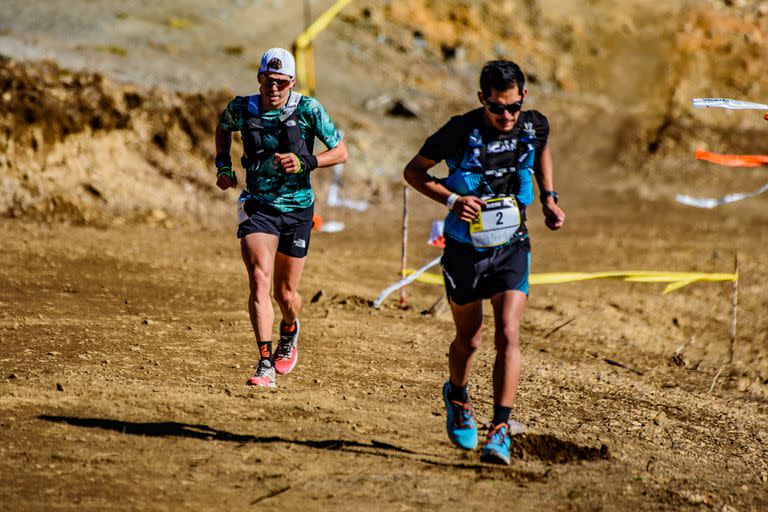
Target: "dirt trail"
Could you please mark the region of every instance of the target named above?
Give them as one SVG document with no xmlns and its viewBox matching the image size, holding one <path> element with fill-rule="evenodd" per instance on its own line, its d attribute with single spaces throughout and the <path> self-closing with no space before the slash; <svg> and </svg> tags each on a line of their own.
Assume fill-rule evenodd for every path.
<svg viewBox="0 0 768 512">
<path fill-rule="evenodd" d="M 468 510 L 514 504 L 521 509 L 693 510 L 712 509 L 761 510 L 768 499 L 765 420 L 768 411 L 766 298 L 764 240 L 737 226 L 728 242 L 703 219 L 683 211 L 663 215 L 670 228 L 640 228 L 633 219 L 640 213 L 657 225 L 659 215 L 643 203 L 594 208 L 587 223 L 574 207 L 569 229 L 556 235 L 542 232 L 540 215 L 533 218 L 535 271 L 635 268 L 729 271 L 735 242 L 740 251 L 742 273 L 740 335 L 735 367 L 720 376 L 712 395 L 707 393 L 717 369 L 727 355 L 730 287 L 722 283 L 696 284 L 664 297 L 660 285 L 608 281 L 534 287 L 523 330 L 525 367 L 515 417 L 528 425 L 529 432 L 514 442 L 519 457 L 510 468 L 494 468 L 448 446 L 438 389 L 445 378 L 445 356 L 452 329 L 447 312 L 431 318 L 422 314 L 440 294 L 436 286 L 412 285 L 408 309 L 398 308 L 393 297 L 377 312 L 367 302 L 396 277 L 399 259 L 397 210 L 381 208 L 361 216 L 334 212 L 350 229 L 337 235 L 316 234 L 302 289 L 306 301 L 300 362 L 295 373 L 280 378 L 278 392 L 260 392 L 243 386 L 255 357 L 244 301 L 244 277 L 235 242 L 229 232 L 125 226 L 107 230 L 3 222 L 4 241 L 0 255 L 0 331 L 2 384 L 0 499 L 4 509 L 176 510 L 187 505 L 206 510 L 269 507 L 285 510 L 442 509 L 459 501 Z M 486 422 L 491 412 L 490 368 L 492 352 L 487 334 L 472 383 L 478 418 Z M 425 261 L 437 251 L 425 245 L 427 223 L 414 222 L 412 261 Z M 415 208 L 422 220 L 439 214 L 432 206 Z"/>
</svg>

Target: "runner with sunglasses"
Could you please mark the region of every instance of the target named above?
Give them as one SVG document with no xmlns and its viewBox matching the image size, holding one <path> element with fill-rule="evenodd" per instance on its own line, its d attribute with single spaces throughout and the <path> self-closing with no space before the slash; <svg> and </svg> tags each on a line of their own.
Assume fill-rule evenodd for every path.
<svg viewBox="0 0 768 512">
<path fill-rule="evenodd" d="M 276 387 L 276 374 L 285 374 L 293 369 L 298 359 L 299 315 L 302 302 L 298 288 L 309 246 L 313 218 L 314 196 L 310 181 L 310 172 L 319 167 L 327 167 L 347 161 L 347 151 L 340 135 L 323 106 L 315 99 L 295 92 L 295 61 L 290 51 L 273 47 L 265 52 L 260 62 L 258 77 L 260 95 L 234 97 L 221 115 L 215 133 L 216 152 L 217 186 L 223 190 L 238 186 L 237 177 L 232 167 L 231 152 L 232 132 L 240 130 L 245 153 L 241 161 L 246 171 L 246 189 L 241 193 L 238 204 L 238 232 L 242 257 L 248 273 L 250 289 L 248 309 L 260 356 L 255 372 L 247 381 L 248 386 Z M 282 317 L 279 327 L 279 343 L 273 352 L 272 341 L 275 315 L 270 296 L 271 286 Z M 315 136 L 329 149 L 314 156 L 313 149 Z"/>
<path fill-rule="evenodd" d="M 510 415 L 518 384 L 521 362 L 519 338 L 520 324 L 527 299 L 530 261 L 530 245 L 525 224 L 526 208 L 534 201 L 533 176 L 537 182 L 546 225 L 553 231 L 564 226 L 565 215 L 557 204 L 558 196 L 553 187 L 553 166 L 548 141 L 549 130 L 547 118 L 536 110 L 522 111 L 526 93 L 524 75 L 518 65 L 510 61 L 487 62 L 481 73 L 478 97 L 482 107 L 453 118 L 429 138 L 405 168 L 404 175 L 409 184 L 426 196 L 447 206 L 449 211 L 444 223 L 445 247 L 442 263 L 445 284 L 457 332 L 449 350 L 449 379 L 443 386 L 443 397 L 446 408 L 446 425 L 449 439 L 460 448 L 471 450 L 478 445 L 477 425 L 472 415 L 468 387 L 473 354 L 480 345 L 483 319 L 482 306 L 484 299 L 490 299 L 494 314 L 496 356 L 493 371 L 494 411 L 491 430 L 482 448 L 481 459 L 491 463 L 510 464 Z M 427 171 L 444 159 L 450 172 L 445 179 L 435 179 Z"/>
</svg>

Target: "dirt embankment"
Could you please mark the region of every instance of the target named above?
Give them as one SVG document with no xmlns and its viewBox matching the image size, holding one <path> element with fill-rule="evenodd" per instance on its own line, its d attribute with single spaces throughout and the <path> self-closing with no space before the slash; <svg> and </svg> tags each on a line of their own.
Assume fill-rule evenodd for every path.
<svg viewBox="0 0 768 512">
<path fill-rule="evenodd" d="M 321 88 L 320 96 L 345 134 L 351 157 L 348 172 L 360 194 L 389 196 L 388 188 L 428 132 L 455 112 L 475 104 L 473 94 L 480 64 L 489 58 L 512 58 L 520 63 L 528 74 L 532 107 L 545 111 L 552 120 L 557 161 L 577 171 L 589 160 L 590 173 L 609 172 L 607 180 L 595 175 L 595 182 L 607 182 L 621 176 L 621 187 L 652 200 L 698 177 L 689 157 L 696 146 L 723 152 L 768 152 L 762 119 L 732 112 L 693 112 L 689 104 L 691 96 L 728 96 L 759 101 L 768 90 L 768 81 L 759 64 L 768 60 L 768 2 L 710 2 L 660 4 L 642 0 L 616 5 L 577 0 L 562 6 L 553 2 L 367 1 L 352 3 L 325 34 L 318 60 Z M 230 206 L 211 182 L 212 134 L 216 117 L 231 93 L 180 93 L 161 86 L 149 87 L 119 83 L 96 72 L 69 72 L 50 62 L 25 63 L 4 58 L 0 63 L 0 145 L 0 214 L 13 217 L 62 218 L 85 223 L 221 219 Z M 237 48 L 208 18 L 200 18 L 190 31 L 189 44 L 196 44 L 195 30 L 207 30 L 210 47 Z M 121 69 L 141 66 L 144 83 L 150 72 L 142 62 L 130 60 L 138 50 L 100 57 L 122 62 Z M 390 114 L 393 99 L 404 99 L 416 117 Z M 669 189 L 644 190 L 644 180 L 659 176 Z M 126 8 L 113 23 L 128 23 L 140 14 Z M 211 72 L 225 74 L 214 66 L 236 67 L 224 59 L 223 64 L 211 64 Z M 176 66 L 200 69 L 200 63 L 179 61 Z M 181 52 L 186 40 L 181 30 L 175 43 Z M 749 180 L 738 178 L 737 185 L 754 188 Z M 115 44 L 127 45 L 117 30 Z M 714 190 L 721 182 L 702 183 Z"/>
<path fill-rule="evenodd" d="M 25 216 L 48 220 L 65 219 L 87 223 L 118 219 L 165 221 L 169 216 L 202 218 L 211 205 L 205 198 L 213 192 L 207 163 L 211 161 L 213 148 L 209 141 L 218 110 L 226 101 L 225 93 L 197 94 L 180 94 L 158 88 L 148 90 L 116 83 L 97 73 L 81 73 L 64 70 L 51 62 L 21 63 L 5 58 L 0 61 L 0 100 L 4 106 L 0 119 L 0 213 L 14 217 Z"/>
</svg>

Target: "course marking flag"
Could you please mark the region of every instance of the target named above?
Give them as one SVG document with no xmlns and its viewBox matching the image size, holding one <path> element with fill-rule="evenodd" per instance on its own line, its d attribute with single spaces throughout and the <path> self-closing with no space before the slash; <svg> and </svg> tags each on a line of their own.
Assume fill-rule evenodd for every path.
<svg viewBox="0 0 768 512">
<path fill-rule="evenodd" d="M 768 191 L 768 183 L 754 191 L 743 193 L 732 193 L 719 198 L 697 198 L 682 194 L 677 194 L 675 199 L 679 203 L 695 207 L 707 209 L 711 209 L 722 205 L 739 201 L 756 196 L 765 192 Z"/>
<path fill-rule="evenodd" d="M 720 154 L 706 151 L 698 148 L 695 152 L 695 159 L 706 161 L 720 165 L 732 167 L 758 167 L 764 165 L 768 165 L 768 155 L 746 155 Z"/>
<path fill-rule="evenodd" d="M 694 108 L 722 108 L 734 110 L 752 109 L 763 110 L 768 110 L 768 105 L 726 98 L 695 98 L 691 100 Z"/>
</svg>

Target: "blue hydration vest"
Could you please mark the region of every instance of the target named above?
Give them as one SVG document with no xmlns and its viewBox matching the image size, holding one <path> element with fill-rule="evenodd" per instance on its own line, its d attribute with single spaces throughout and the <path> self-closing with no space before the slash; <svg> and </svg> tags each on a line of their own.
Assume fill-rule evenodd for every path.
<svg viewBox="0 0 768 512">
<path fill-rule="evenodd" d="M 533 202 L 533 181 L 535 154 L 535 131 L 530 123 L 525 123 L 522 136 L 518 138 L 496 139 L 484 143 L 480 128 L 473 128 L 468 137 L 467 149 L 462 160 L 442 182 L 449 190 L 460 195 L 472 195 L 483 198 L 514 195 L 521 209 L 521 219 L 525 220 L 525 207 Z M 459 242 L 472 245 L 472 241 L 469 232 L 469 223 L 460 219 L 450 210 L 444 222 L 444 235 Z M 510 241 L 527 237 L 526 225 L 522 224 Z"/>
</svg>

